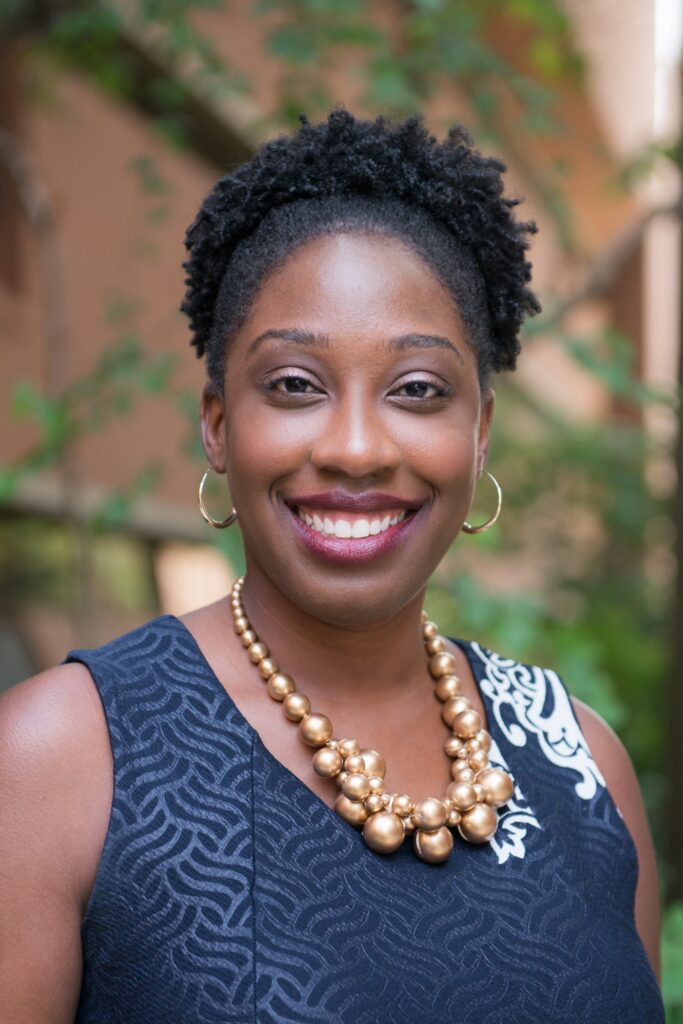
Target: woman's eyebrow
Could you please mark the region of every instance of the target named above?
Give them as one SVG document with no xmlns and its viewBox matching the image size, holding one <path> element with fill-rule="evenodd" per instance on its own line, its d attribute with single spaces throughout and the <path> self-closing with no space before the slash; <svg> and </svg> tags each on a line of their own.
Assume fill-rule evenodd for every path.
<svg viewBox="0 0 683 1024">
<path fill-rule="evenodd" d="M 270 329 L 264 332 L 251 341 L 248 350 L 248 354 L 254 353 L 263 342 L 272 338 L 290 341 L 305 346 L 323 348 L 328 348 L 330 343 L 326 335 L 317 333 L 303 329 L 294 328 Z"/>
<path fill-rule="evenodd" d="M 461 362 L 464 362 L 461 352 L 455 345 L 445 337 L 412 333 L 408 333 L 390 339 L 388 346 L 391 350 L 401 351 L 412 347 L 423 348 L 436 347 L 447 348 L 454 352 Z"/>
</svg>

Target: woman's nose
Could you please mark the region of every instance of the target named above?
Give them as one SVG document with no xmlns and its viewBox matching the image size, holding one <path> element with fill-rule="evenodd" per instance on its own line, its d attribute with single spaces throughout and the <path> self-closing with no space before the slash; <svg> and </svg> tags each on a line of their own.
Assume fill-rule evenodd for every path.
<svg viewBox="0 0 683 1024">
<path fill-rule="evenodd" d="M 326 419 L 324 431 L 316 438 L 311 451 L 311 460 L 317 469 L 341 473 L 354 478 L 385 475 L 396 469 L 402 460 L 400 448 L 380 410 L 373 403 L 356 399 L 337 403 Z"/>
</svg>

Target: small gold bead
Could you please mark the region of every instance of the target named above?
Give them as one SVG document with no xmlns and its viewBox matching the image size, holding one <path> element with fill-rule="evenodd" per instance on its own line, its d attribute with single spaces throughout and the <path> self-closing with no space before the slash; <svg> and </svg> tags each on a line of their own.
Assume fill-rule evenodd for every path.
<svg viewBox="0 0 683 1024">
<path fill-rule="evenodd" d="M 258 666 L 258 670 L 263 679 L 267 680 L 274 674 L 278 672 L 278 666 L 274 659 L 266 657 L 259 662 Z"/>
<path fill-rule="evenodd" d="M 403 794 L 396 797 L 393 802 L 393 811 L 403 817 L 413 812 L 413 803 L 409 796 L 405 794 Z"/>
<path fill-rule="evenodd" d="M 443 705 L 441 712 L 442 719 L 449 727 L 453 727 L 453 724 L 457 716 L 463 712 L 469 710 L 471 706 L 467 698 L 460 696 L 448 699 Z"/>
<path fill-rule="evenodd" d="M 243 646 L 249 648 L 257 639 L 256 633 L 252 629 L 248 629 L 240 635 L 240 641 Z"/>
<path fill-rule="evenodd" d="M 491 767 L 478 773 L 477 780 L 484 790 L 486 803 L 494 807 L 501 807 L 511 799 L 514 789 L 514 782 L 511 776 L 503 769 Z"/>
<path fill-rule="evenodd" d="M 358 754 L 351 754 L 346 757 L 344 761 L 344 769 L 351 773 L 361 773 L 365 771 L 365 763 L 363 758 Z"/>
<path fill-rule="evenodd" d="M 339 741 L 335 739 L 331 739 L 327 741 L 327 746 L 334 749 L 337 749 Z"/>
<path fill-rule="evenodd" d="M 347 771 L 341 770 L 335 778 L 335 780 L 339 788 L 341 789 L 348 775 Z"/>
<path fill-rule="evenodd" d="M 374 814 L 383 809 L 383 805 L 381 795 L 377 793 L 371 793 L 364 802 L 364 805 L 369 814 Z"/>
<path fill-rule="evenodd" d="M 442 652 L 431 656 L 429 660 L 429 670 L 433 677 L 438 679 L 445 675 L 455 675 L 456 663 L 454 656 L 447 652 Z"/>
<path fill-rule="evenodd" d="M 284 712 L 287 718 L 292 721 L 298 721 L 302 719 L 304 715 L 309 714 L 311 706 L 310 701 L 304 694 L 297 691 L 293 691 L 286 696 L 283 703 Z M 272 684 L 272 676 L 268 684 Z"/>
<path fill-rule="evenodd" d="M 234 629 L 237 634 L 241 634 L 249 628 L 249 624 L 248 620 L 244 617 L 240 615 L 234 619 Z"/>
<path fill-rule="evenodd" d="M 463 711 L 456 715 L 453 721 L 452 726 L 454 733 L 462 738 L 470 738 L 477 734 L 481 727 L 481 717 L 476 710 L 471 708 Z"/>
<path fill-rule="evenodd" d="M 269 652 L 267 646 L 259 641 L 256 641 L 249 646 L 248 653 L 250 659 L 252 663 L 257 664 L 263 659 L 268 657 Z"/>
<path fill-rule="evenodd" d="M 267 690 L 271 698 L 278 701 L 284 701 L 289 695 L 293 695 L 295 691 L 295 683 L 293 679 L 285 673 L 275 672 L 269 678 L 267 684 Z M 300 693 L 298 697 L 304 697 Z M 286 710 L 287 717 L 290 717 Z"/>
<path fill-rule="evenodd" d="M 484 749 L 482 745 L 479 740 L 475 737 L 467 740 L 465 744 L 468 754 Z"/>
<path fill-rule="evenodd" d="M 455 827 L 459 825 L 461 821 L 461 813 L 454 808 L 449 814 L 448 818 L 447 823 L 449 827 Z"/>
<path fill-rule="evenodd" d="M 444 652 L 446 648 L 445 640 L 439 636 L 433 636 L 426 640 L 426 648 L 429 655 L 433 655 Z"/>
<path fill-rule="evenodd" d="M 431 831 L 438 829 L 444 825 L 447 815 L 446 809 L 440 799 L 429 797 L 417 803 L 413 812 L 417 827 L 422 830 Z"/>
<path fill-rule="evenodd" d="M 382 793 L 384 788 L 384 779 L 380 776 L 370 776 L 368 780 L 370 786 L 371 792 Z"/>
<path fill-rule="evenodd" d="M 340 752 L 343 757 L 359 754 L 359 744 L 357 740 L 350 738 L 344 738 L 339 740 L 338 747 Z"/>
<path fill-rule="evenodd" d="M 383 778 L 386 773 L 386 764 L 384 759 L 378 751 L 371 749 L 361 749 L 360 754 L 363 758 L 365 765 L 365 771 L 370 776 L 379 776 Z"/>
<path fill-rule="evenodd" d="M 477 799 L 475 790 L 472 784 L 464 782 L 453 782 L 448 786 L 447 793 L 455 809 L 461 812 L 466 811 L 473 807 Z"/>
<path fill-rule="evenodd" d="M 458 828 L 463 838 L 472 843 L 483 843 L 489 841 L 495 833 L 498 819 L 496 812 L 492 807 L 485 803 L 476 803 L 473 808 L 463 814 L 461 822 Z"/>
<path fill-rule="evenodd" d="M 434 692 L 438 699 L 444 702 L 452 698 L 459 696 L 461 692 L 461 683 L 459 678 L 454 675 L 447 675 L 442 677 L 436 682 Z"/>
<path fill-rule="evenodd" d="M 349 799 L 356 800 L 365 801 L 371 792 L 368 780 L 366 776 L 360 773 L 349 773 L 344 781 L 342 788 L 343 792 Z"/>
<path fill-rule="evenodd" d="M 377 853 L 388 854 L 393 852 L 400 847 L 405 837 L 405 828 L 402 820 L 398 815 L 388 811 L 382 811 L 370 816 L 365 823 L 363 829 L 363 837 L 367 845 Z"/>
<path fill-rule="evenodd" d="M 475 777 L 475 773 L 469 766 L 461 768 L 456 766 L 462 763 L 459 761 L 455 761 L 451 767 L 451 774 L 454 781 L 461 782 L 474 782 Z"/>
<path fill-rule="evenodd" d="M 321 746 L 325 744 L 332 734 L 332 725 L 329 719 L 326 715 L 318 713 L 313 713 L 304 718 L 300 721 L 299 730 L 301 738 L 307 745 L 315 747 Z"/>
<path fill-rule="evenodd" d="M 449 757 L 461 759 L 466 752 L 460 739 L 455 736 L 449 736 L 444 744 L 444 749 Z"/>
<path fill-rule="evenodd" d="M 415 832 L 413 838 L 414 850 L 419 858 L 429 863 L 440 863 L 447 859 L 453 848 L 453 836 L 447 827 L 443 826 L 433 831 L 425 831 L 419 828 Z"/>
<path fill-rule="evenodd" d="M 438 629 L 437 625 L 433 622 L 426 619 L 423 623 L 422 630 L 423 636 L 426 641 L 435 637 L 438 635 Z"/>
<path fill-rule="evenodd" d="M 342 763 L 341 755 L 336 750 L 327 746 L 317 750 L 312 760 L 314 770 L 320 777 L 331 778 L 337 775 L 341 769 Z"/>
<path fill-rule="evenodd" d="M 482 749 L 471 753 L 468 759 L 469 766 L 476 772 L 486 767 L 488 763 L 488 753 Z"/>
<path fill-rule="evenodd" d="M 412 815 L 409 815 L 403 818 L 404 826 L 406 833 L 411 833 L 415 831 L 415 824 Z"/>
<path fill-rule="evenodd" d="M 381 797 L 383 806 L 385 808 L 389 807 L 392 798 L 390 794 L 383 793 Z"/>
<path fill-rule="evenodd" d="M 344 820 L 353 825 L 358 826 L 362 825 L 368 818 L 368 813 L 363 804 L 356 801 L 352 801 L 342 793 L 337 798 L 335 804 L 335 810 Z"/>
<path fill-rule="evenodd" d="M 485 802 L 486 792 L 483 786 L 479 783 L 475 781 L 473 784 L 473 786 L 476 796 L 477 802 Z"/>
</svg>

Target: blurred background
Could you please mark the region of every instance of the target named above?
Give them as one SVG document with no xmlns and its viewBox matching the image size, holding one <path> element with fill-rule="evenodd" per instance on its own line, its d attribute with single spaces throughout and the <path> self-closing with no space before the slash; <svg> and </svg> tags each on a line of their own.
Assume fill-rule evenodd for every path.
<svg viewBox="0 0 683 1024">
<path fill-rule="evenodd" d="M 339 102 L 358 114 L 422 112 L 440 138 L 454 120 L 466 124 L 483 150 L 500 155 L 508 165 L 508 190 L 526 199 L 521 213 L 541 226 L 531 254 L 544 312 L 525 330 L 519 371 L 500 379 L 491 468 L 504 487 L 501 526 L 480 537 L 460 538 L 433 581 L 427 606 L 445 632 L 478 640 L 518 659 L 549 665 L 561 672 L 571 691 L 602 714 L 623 739 L 637 768 L 659 855 L 665 913 L 664 986 L 670 1022 L 683 1020 L 683 699 L 682 449 L 677 418 L 681 376 L 681 8 L 677 0 L 258 0 L 50 2 L 1 0 L 0 22 L 0 689 L 61 660 L 72 646 L 96 646 L 162 612 L 180 614 L 225 594 L 242 561 L 238 530 L 210 531 L 199 516 L 196 494 L 203 468 L 196 413 L 205 369 L 190 350 L 188 326 L 178 310 L 183 293 L 183 234 L 215 179 L 248 157 L 263 139 L 292 128 L 301 110 L 316 120 Z M 472 519 L 486 518 L 494 501 L 483 479 Z M 217 518 L 227 514 L 226 495 L 216 489 L 212 508 Z"/>
</svg>

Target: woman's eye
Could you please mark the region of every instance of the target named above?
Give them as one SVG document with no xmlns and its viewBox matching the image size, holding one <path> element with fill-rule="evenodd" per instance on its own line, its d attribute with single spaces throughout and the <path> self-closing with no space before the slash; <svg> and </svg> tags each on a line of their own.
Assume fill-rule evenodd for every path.
<svg viewBox="0 0 683 1024">
<path fill-rule="evenodd" d="M 394 393 L 402 397 L 407 397 L 413 399 L 427 399 L 437 397 L 442 397 L 446 395 L 446 389 L 428 381 L 420 380 L 413 380 L 405 383 L 399 386 Z"/>
<path fill-rule="evenodd" d="M 294 375 L 286 375 L 271 381 L 267 385 L 269 390 L 291 395 L 304 394 L 313 394 L 318 392 L 312 383 L 308 379 Z"/>
</svg>

